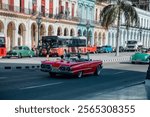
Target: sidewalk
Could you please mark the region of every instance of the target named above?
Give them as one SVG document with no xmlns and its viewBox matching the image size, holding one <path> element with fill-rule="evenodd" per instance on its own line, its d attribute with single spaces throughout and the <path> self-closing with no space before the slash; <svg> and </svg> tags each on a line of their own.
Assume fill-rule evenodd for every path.
<svg viewBox="0 0 150 117">
<path fill-rule="evenodd" d="M 108 92 L 106 93 L 98 94 L 94 96 L 88 97 L 87 100 L 147 100 L 147 98 L 144 84 L 136 84 L 138 85 L 128 87 L 123 89 L 113 91 L 108 93 Z"/>
<path fill-rule="evenodd" d="M 32 58 L 22 58 L 20 59 L 16 58 L 6 59 L 8 58 L 3 59 L 2 57 L 0 60 L 0 69 L 8 69 L 6 70 L 10 69 L 8 70 L 13 69 L 39 69 L 40 67 L 41 61 L 43 61 L 47 59 L 46 57 L 34 57 Z M 116 57 L 118 56 L 115 56 L 115 53 L 105 53 L 103 54 L 90 54 L 90 58 L 93 60 L 101 60 L 105 63 L 114 62 L 126 62 L 130 60 L 130 56 L 134 53 L 120 53 L 120 56 Z M 50 57 L 49 60 L 52 61 L 53 61 L 59 58 L 60 57 Z"/>
</svg>

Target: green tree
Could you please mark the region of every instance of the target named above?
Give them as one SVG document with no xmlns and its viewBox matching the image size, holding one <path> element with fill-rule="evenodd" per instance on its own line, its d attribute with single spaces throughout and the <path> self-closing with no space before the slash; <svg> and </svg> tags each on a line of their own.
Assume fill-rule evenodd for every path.
<svg viewBox="0 0 150 117">
<path fill-rule="evenodd" d="M 108 5 L 105 7 L 103 9 L 100 15 L 101 19 L 99 20 L 101 20 L 101 24 L 104 28 L 108 29 L 112 24 L 116 23 L 117 28 L 116 43 L 116 56 L 119 56 L 119 37 L 120 27 L 121 17 L 124 17 L 125 21 L 124 22 L 124 26 L 125 24 L 127 31 L 130 26 L 139 26 L 139 17 L 135 8 L 128 2 L 121 0 L 116 0 L 116 4 L 112 4 Z"/>
</svg>

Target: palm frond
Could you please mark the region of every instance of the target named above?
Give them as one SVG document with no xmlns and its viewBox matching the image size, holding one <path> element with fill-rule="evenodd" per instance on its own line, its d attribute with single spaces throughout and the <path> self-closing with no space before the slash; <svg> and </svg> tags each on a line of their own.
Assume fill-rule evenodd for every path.
<svg viewBox="0 0 150 117">
<path fill-rule="evenodd" d="M 135 8 L 129 4 L 124 2 L 122 2 L 121 7 L 122 10 L 125 17 L 125 22 L 127 30 L 130 26 L 139 26 L 139 17 L 137 13 Z"/>
<path fill-rule="evenodd" d="M 119 6 L 113 5 L 109 5 L 107 6 L 102 10 L 101 15 L 101 25 L 107 29 L 108 29 L 109 26 L 115 22 L 118 12 L 118 8 L 117 7 Z"/>
</svg>

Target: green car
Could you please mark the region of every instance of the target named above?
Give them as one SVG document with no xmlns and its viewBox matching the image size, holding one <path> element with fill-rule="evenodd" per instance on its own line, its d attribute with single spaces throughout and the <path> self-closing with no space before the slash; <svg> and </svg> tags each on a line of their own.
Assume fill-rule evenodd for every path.
<svg viewBox="0 0 150 117">
<path fill-rule="evenodd" d="M 16 46 L 12 48 L 13 49 L 8 52 L 7 53 L 7 57 L 16 57 L 20 58 L 25 57 L 33 57 L 34 55 L 34 51 L 30 50 L 29 47 L 25 46 Z"/>
<path fill-rule="evenodd" d="M 135 53 L 135 54 L 131 56 L 131 63 L 149 63 L 149 61 L 150 53 L 146 53 L 139 52 Z"/>
</svg>

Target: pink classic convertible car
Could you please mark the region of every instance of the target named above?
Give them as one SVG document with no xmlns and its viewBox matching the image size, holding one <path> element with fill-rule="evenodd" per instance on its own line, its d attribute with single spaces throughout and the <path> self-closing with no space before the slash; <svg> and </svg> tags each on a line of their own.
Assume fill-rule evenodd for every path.
<svg viewBox="0 0 150 117">
<path fill-rule="evenodd" d="M 56 76 L 54 75 L 58 74 L 73 75 L 79 77 L 77 78 L 81 78 L 84 75 L 92 74 L 97 75 L 99 76 L 103 67 L 103 64 L 101 60 L 93 60 L 89 59 L 89 55 L 85 56 L 85 54 L 83 58 L 82 59 L 80 54 L 79 54 L 76 56 L 71 57 L 69 56 L 64 58 L 63 55 L 60 60 L 52 61 L 50 61 L 46 60 L 41 62 L 41 71 L 46 72 L 47 72 L 51 75 L 49 76 Z"/>
</svg>

